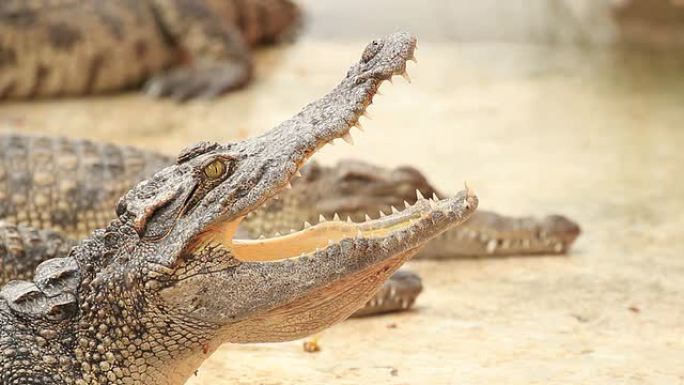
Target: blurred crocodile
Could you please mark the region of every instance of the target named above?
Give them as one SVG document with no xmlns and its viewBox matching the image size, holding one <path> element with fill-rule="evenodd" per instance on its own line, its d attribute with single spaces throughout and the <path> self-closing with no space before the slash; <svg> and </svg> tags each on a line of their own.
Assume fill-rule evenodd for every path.
<svg viewBox="0 0 684 385">
<path fill-rule="evenodd" d="M 117 217 L 106 228 L 95 231 L 64 255 L 39 264 L 32 281 L 14 280 L 0 288 L 0 385 L 117 384 L 173 385 L 184 383 L 200 365 L 222 343 L 285 341 L 312 334 L 348 317 L 374 295 L 386 279 L 431 238 L 468 218 L 477 207 L 477 197 L 469 190 L 443 200 L 422 199 L 401 212 L 360 223 L 328 222 L 282 237 L 259 240 L 239 240 L 232 237 L 244 217 L 285 189 L 304 163 L 322 146 L 347 134 L 370 103 L 381 82 L 405 71 L 406 60 L 414 54 L 415 38 L 402 32 L 372 42 L 334 90 L 265 134 L 244 141 L 224 144 L 201 142 L 182 151 L 175 162 L 129 190 L 116 205 Z"/>
<path fill-rule="evenodd" d="M 250 79 L 252 72 L 250 48 L 256 45 L 280 40 L 292 33 L 300 19 L 300 10 L 289 0 L 34 0 L 2 0 L 0 4 L 0 98 L 26 98 L 105 93 L 137 86 L 146 81 L 146 90 L 151 95 L 182 100 L 194 97 L 213 97 L 246 84 Z"/>
</svg>

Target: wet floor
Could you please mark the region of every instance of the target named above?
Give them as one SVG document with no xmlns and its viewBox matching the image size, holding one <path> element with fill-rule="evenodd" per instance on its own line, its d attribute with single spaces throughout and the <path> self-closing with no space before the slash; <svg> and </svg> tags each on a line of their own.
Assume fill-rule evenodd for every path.
<svg viewBox="0 0 684 385">
<path fill-rule="evenodd" d="M 486 8 L 471 9 L 475 26 L 465 28 L 467 10 L 448 1 L 436 2 L 437 9 L 421 7 L 424 2 L 400 2 L 397 10 L 384 1 L 367 5 L 360 1 L 332 3 L 308 1 L 310 26 L 295 44 L 258 53 L 257 81 L 248 89 L 213 102 L 195 102 L 180 106 L 131 94 L 90 99 L 0 105 L 0 125 L 15 129 L 89 137 L 174 152 L 192 141 L 238 139 L 269 129 L 333 87 L 372 36 L 409 26 L 419 34 L 418 65 L 410 64 L 411 86 L 401 79 L 383 86 L 363 134 L 355 132 L 356 146 L 326 147 L 317 158 L 327 163 L 349 156 L 391 166 L 408 163 L 422 170 L 444 191 L 457 191 L 466 179 L 478 192 L 482 207 L 510 214 L 563 213 L 580 222 L 584 232 L 569 256 L 411 263 L 423 276 L 427 290 L 414 311 L 406 314 L 347 321 L 326 331 L 321 337 L 322 353 L 304 354 L 300 342 L 246 346 L 226 345 L 208 360 L 190 384 L 488 384 L 502 381 L 507 384 L 684 384 L 684 248 L 684 132 L 681 128 L 684 117 L 684 60 L 662 52 L 627 51 L 603 44 L 617 33 L 609 24 L 586 32 L 592 18 L 579 6 L 570 9 L 575 17 L 558 31 L 537 1 L 538 22 L 525 24 L 525 15 L 486 21 Z"/>
</svg>

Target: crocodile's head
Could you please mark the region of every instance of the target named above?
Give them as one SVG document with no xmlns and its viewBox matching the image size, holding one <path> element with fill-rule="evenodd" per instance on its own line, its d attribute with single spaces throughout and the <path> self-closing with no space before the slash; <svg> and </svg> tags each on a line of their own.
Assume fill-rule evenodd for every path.
<svg viewBox="0 0 684 385">
<path fill-rule="evenodd" d="M 162 346 L 177 345 L 179 339 L 196 351 L 200 342 L 208 352 L 223 342 L 257 342 L 290 340 L 311 334 L 347 317 L 364 304 L 391 274 L 423 244 L 449 227 L 465 220 L 477 207 L 477 198 L 467 190 L 445 200 L 422 200 L 400 212 L 379 219 L 355 223 L 327 222 L 287 235 L 252 241 L 235 239 L 234 234 L 243 218 L 286 189 L 304 164 L 318 149 L 338 138 L 344 138 L 369 105 L 381 82 L 405 71 L 406 61 L 414 56 L 415 38 L 405 33 L 399 33 L 370 43 L 359 61 L 331 93 L 308 106 L 292 118 L 260 136 L 242 142 L 225 144 L 201 143 L 182 152 L 176 165 L 164 169 L 126 194 L 117 207 L 119 218 L 102 236 L 108 254 L 90 265 L 103 264 L 95 273 L 89 286 L 85 307 L 93 319 L 82 322 L 88 325 L 98 320 L 97 311 L 107 311 L 102 302 L 112 299 L 118 307 L 133 295 L 121 286 L 133 286 L 142 292 L 132 306 L 140 315 L 145 330 Z"/>
</svg>

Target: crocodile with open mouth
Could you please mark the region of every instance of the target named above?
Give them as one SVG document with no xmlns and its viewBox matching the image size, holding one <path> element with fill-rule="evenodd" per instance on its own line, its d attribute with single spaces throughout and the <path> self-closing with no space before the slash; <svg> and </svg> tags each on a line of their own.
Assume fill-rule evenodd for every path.
<svg viewBox="0 0 684 385">
<path fill-rule="evenodd" d="M 0 133 L 0 221 L 0 244 L 13 246 L 5 248 L 0 271 L 0 286 L 12 279 L 30 279 L 36 266 L 44 260 L 67 253 L 71 246 L 97 228 L 105 227 L 114 217 L 114 207 L 118 198 L 135 184 L 174 162 L 172 157 L 130 147 L 69 138 Z M 332 166 L 324 166 L 312 161 L 302 167 L 300 177 L 293 179 L 291 187 L 246 216 L 236 232 L 238 237 L 256 239 L 263 236 L 277 236 L 302 229 L 321 220 L 347 218 L 359 222 L 365 220 L 365 215 L 381 216 L 416 202 L 418 193 L 430 197 L 443 197 L 418 170 L 409 166 L 387 169 L 357 160 L 343 160 Z M 564 216 L 550 215 L 540 219 L 503 216 L 478 209 L 463 225 L 452 228 L 435 238 L 419 251 L 414 258 L 450 258 L 565 253 L 579 234 L 579 227 Z M 422 282 L 417 275 L 403 271 L 392 276 L 378 295 L 355 314 L 362 315 L 408 309 L 422 291 Z"/>
<path fill-rule="evenodd" d="M 1 0 L 0 5 L 0 99 L 83 95 L 116 91 L 137 86 L 145 81 L 148 94 L 182 100 L 197 97 L 213 97 L 246 84 L 252 76 L 251 47 L 283 39 L 291 34 L 302 19 L 298 7 L 289 0 L 120 0 L 114 1 L 92 0 Z"/>
<path fill-rule="evenodd" d="M 161 385 L 182 384 L 220 344 L 290 340 L 312 334 L 348 317 L 374 295 L 386 279 L 430 239 L 467 219 L 475 210 L 479 201 L 469 189 L 442 200 L 422 199 L 400 212 L 361 223 L 330 221 L 285 236 L 256 240 L 234 240 L 234 233 L 245 216 L 284 190 L 310 156 L 327 143 L 347 135 L 371 101 L 381 82 L 406 71 L 406 61 L 413 56 L 416 38 L 403 32 L 370 42 L 362 56 L 333 91 L 265 134 L 237 143 L 200 143 L 181 152 L 175 165 L 166 167 L 128 191 L 116 205 L 117 218 L 76 245 L 66 256 L 45 261 L 37 267 L 32 281 L 14 280 L 0 288 L 0 385 L 42 384 L 150 384 Z"/>
</svg>

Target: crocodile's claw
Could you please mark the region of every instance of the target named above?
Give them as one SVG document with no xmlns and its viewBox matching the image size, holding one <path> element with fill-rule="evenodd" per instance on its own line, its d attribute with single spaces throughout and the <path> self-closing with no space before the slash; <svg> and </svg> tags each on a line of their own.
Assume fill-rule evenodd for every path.
<svg viewBox="0 0 684 385">
<path fill-rule="evenodd" d="M 250 66 L 236 63 L 205 64 L 198 67 L 173 69 L 155 76 L 148 81 L 145 86 L 146 93 L 154 97 L 165 97 L 180 101 L 184 101 L 195 98 L 215 98 L 232 90 L 242 87 L 247 84 L 251 77 Z"/>
</svg>

